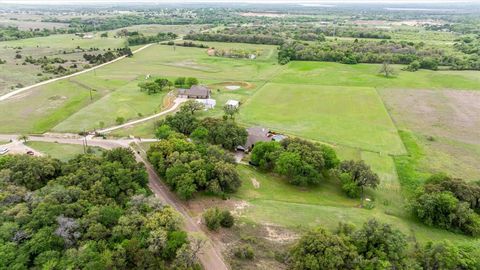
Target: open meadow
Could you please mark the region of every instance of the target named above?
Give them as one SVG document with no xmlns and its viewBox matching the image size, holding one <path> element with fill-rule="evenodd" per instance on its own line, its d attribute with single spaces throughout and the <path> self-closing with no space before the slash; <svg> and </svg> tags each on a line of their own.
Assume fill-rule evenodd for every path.
<svg viewBox="0 0 480 270">
<path fill-rule="evenodd" d="M 405 152 L 402 143 L 390 118 L 374 88 L 313 85 L 301 85 L 270 83 L 261 88 L 242 109 L 240 121 L 254 125 L 263 125 L 278 131 L 313 140 L 360 148 L 373 151 L 394 154 L 401 154 Z"/>
</svg>

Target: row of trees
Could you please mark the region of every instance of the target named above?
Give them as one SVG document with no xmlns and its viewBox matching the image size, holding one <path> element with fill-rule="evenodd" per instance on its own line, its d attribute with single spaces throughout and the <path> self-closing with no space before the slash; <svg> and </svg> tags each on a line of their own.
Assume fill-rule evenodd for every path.
<svg viewBox="0 0 480 270">
<path fill-rule="evenodd" d="M 476 55 L 451 54 L 441 49 L 426 47 L 421 43 L 386 41 L 360 41 L 356 40 L 352 42 L 348 41 L 333 41 L 311 44 L 307 44 L 299 42 L 292 42 L 284 43 L 280 48 L 278 54 L 278 60 L 280 64 L 285 64 L 292 60 L 309 61 L 318 61 L 337 62 L 346 64 L 369 63 L 381 63 L 388 62 L 394 64 L 402 64 L 409 65 L 408 70 L 415 71 L 421 68 L 435 70 L 440 66 L 450 66 L 450 68 L 458 70 L 467 69 L 477 70 L 480 69 L 480 57 Z"/>
<path fill-rule="evenodd" d="M 156 43 L 168 40 L 176 39 L 178 37 L 175 33 L 169 32 L 167 33 L 161 32 L 156 35 L 152 36 L 146 36 L 142 34 L 133 35 L 128 37 L 127 40 L 127 44 L 130 46 L 141 45 L 145 44 Z"/>
<path fill-rule="evenodd" d="M 431 176 L 424 185 L 417 190 L 410 204 L 411 212 L 420 220 L 426 224 L 440 227 L 448 230 L 455 231 L 474 236 L 480 236 L 480 183 L 468 183 L 461 179 L 457 179 L 449 177 L 443 174 Z"/>
<path fill-rule="evenodd" d="M 208 41 L 223 42 L 244 43 L 259 44 L 280 45 L 284 43 L 283 39 L 278 37 L 262 35 L 234 35 L 211 33 L 191 33 L 186 35 L 185 35 L 184 39 L 189 40 Z"/>
<path fill-rule="evenodd" d="M 150 95 L 155 94 L 161 92 L 165 89 L 170 89 L 174 86 L 178 88 L 189 88 L 194 85 L 198 85 L 199 83 L 198 79 L 193 77 L 179 77 L 173 82 L 168 79 L 164 78 L 158 78 L 153 81 L 148 81 L 139 83 L 138 86 L 141 89 L 139 90 L 145 92 Z"/>
<path fill-rule="evenodd" d="M 173 269 L 192 269 L 196 267 L 195 252 L 186 233 L 181 230 L 182 224 L 181 216 L 170 207 L 164 205 L 150 194 L 146 170 L 143 165 L 136 162 L 133 154 L 129 149 L 120 148 L 104 152 L 103 156 L 81 155 L 65 163 L 47 157 L 15 156 L 0 157 L 0 268 L 11 269 Z"/>
<path fill-rule="evenodd" d="M 366 222 L 360 229 L 356 230 L 351 225 L 341 224 L 334 234 L 320 228 L 309 231 L 302 236 L 291 250 L 288 259 L 290 269 L 299 270 L 330 269 L 454 269 L 477 270 L 480 266 L 480 256 L 475 251 L 467 247 L 456 246 L 447 241 L 422 245 L 417 244 L 413 249 L 409 248 L 407 242 L 407 237 L 401 232 L 389 225 L 373 219 Z"/>
<path fill-rule="evenodd" d="M 3 27 L 0 27 L 0 41 L 16 40 L 30 38 L 39 37 L 43 37 L 58 33 L 57 32 L 56 28 L 52 30 L 44 28 L 45 29 L 39 29 L 21 30 L 17 27 L 13 26 L 7 26 Z"/>
<path fill-rule="evenodd" d="M 191 41 L 184 41 L 181 43 L 176 43 L 173 41 L 168 41 L 170 42 L 162 43 L 162 45 L 174 46 L 187 47 L 204 48 L 209 48 L 209 46 L 204 44 L 199 43 L 195 43 Z"/>
</svg>

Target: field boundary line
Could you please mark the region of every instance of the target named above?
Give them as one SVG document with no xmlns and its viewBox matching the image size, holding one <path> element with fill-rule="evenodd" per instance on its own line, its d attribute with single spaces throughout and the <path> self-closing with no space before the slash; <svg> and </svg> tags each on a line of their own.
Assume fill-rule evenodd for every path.
<svg viewBox="0 0 480 270">
<path fill-rule="evenodd" d="M 25 87 L 16 90 L 6 94 L 2 96 L 0 96 L 0 101 L 2 101 L 6 100 L 23 92 L 34 88 L 52 83 L 58 81 L 74 77 L 97 69 L 103 67 L 121 60 L 127 57 L 126 55 L 123 55 L 111 61 L 95 66 L 91 68 L 80 71 L 75 73 L 60 77 L 51 79 L 41 82 Z M 153 43 L 150 43 L 132 52 L 132 54 L 138 53 L 139 52 L 153 45 Z"/>
</svg>

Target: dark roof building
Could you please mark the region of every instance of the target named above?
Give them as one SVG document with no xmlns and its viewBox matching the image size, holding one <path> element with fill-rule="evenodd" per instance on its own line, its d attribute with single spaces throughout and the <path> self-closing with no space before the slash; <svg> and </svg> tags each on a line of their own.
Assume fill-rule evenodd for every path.
<svg viewBox="0 0 480 270">
<path fill-rule="evenodd" d="M 271 137 L 269 135 L 269 130 L 263 127 L 257 126 L 253 127 L 251 127 L 247 129 L 248 136 L 246 144 L 243 146 L 239 146 L 238 145 L 237 150 L 246 151 L 248 151 L 252 149 L 256 143 L 261 142 L 266 142 L 271 141 Z"/>
<path fill-rule="evenodd" d="M 179 97 L 184 98 L 204 99 L 206 99 L 210 98 L 210 91 L 211 90 L 204 86 L 193 85 L 190 89 L 179 89 L 178 92 Z"/>
</svg>

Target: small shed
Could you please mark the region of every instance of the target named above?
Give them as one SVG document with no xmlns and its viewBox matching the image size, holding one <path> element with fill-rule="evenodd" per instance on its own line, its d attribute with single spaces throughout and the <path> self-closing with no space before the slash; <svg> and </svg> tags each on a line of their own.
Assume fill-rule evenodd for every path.
<svg viewBox="0 0 480 270">
<path fill-rule="evenodd" d="M 225 105 L 230 107 L 237 108 L 239 107 L 240 103 L 239 101 L 235 100 L 228 100 Z"/>
</svg>

